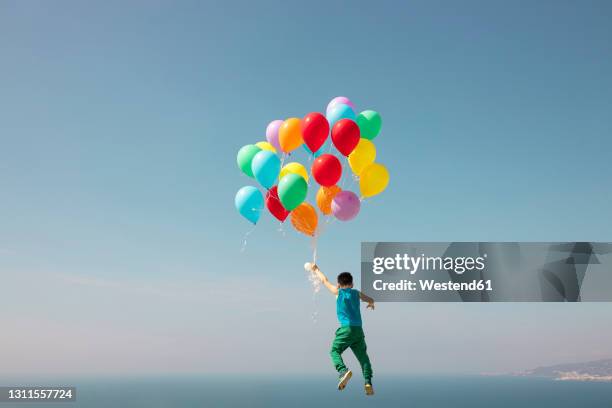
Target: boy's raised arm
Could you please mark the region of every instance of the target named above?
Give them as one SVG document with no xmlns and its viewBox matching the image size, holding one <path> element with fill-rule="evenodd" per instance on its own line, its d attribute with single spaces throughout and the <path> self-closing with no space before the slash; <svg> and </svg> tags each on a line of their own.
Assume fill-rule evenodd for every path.
<svg viewBox="0 0 612 408">
<path fill-rule="evenodd" d="M 337 286 L 333 285 L 323 273 L 316 264 L 312 264 L 312 270 L 317 276 L 328 290 L 333 294 L 336 295 L 338 294 L 338 290 Z"/>
</svg>

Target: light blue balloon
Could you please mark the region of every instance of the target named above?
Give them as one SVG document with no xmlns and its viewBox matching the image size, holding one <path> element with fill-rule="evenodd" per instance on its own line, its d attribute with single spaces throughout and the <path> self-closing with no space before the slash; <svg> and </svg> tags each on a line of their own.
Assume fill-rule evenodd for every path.
<svg viewBox="0 0 612 408">
<path fill-rule="evenodd" d="M 330 110 L 326 116 L 331 128 L 338 121 L 342 119 L 347 119 L 356 120 L 356 114 L 352 108 L 348 105 L 342 104 L 335 104 Z"/>
<path fill-rule="evenodd" d="M 235 200 L 235 207 L 241 215 L 254 224 L 256 224 L 260 217 L 264 204 L 264 199 L 260 190 L 252 186 L 244 186 L 236 193 Z"/>
<path fill-rule="evenodd" d="M 270 151 L 266 150 L 262 150 L 254 156 L 251 164 L 251 168 L 256 179 L 264 188 L 270 189 L 275 183 L 280 172 L 281 163 L 277 155 Z"/>
</svg>

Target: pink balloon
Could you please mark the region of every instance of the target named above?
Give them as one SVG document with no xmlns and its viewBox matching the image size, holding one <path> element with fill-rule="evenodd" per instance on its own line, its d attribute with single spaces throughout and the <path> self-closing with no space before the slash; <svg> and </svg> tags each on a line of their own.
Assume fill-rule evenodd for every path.
<svg viewBox="0 0 612 408">
<path fill-rule="evenodd" d="M 359 212 L 360 208 L 360 201 L 357 195 L 350 191 L 344 191 L 339 192 L 335 195 L 332 201 L 331 206 L 332 212 L 335 217 L 342 221 L 348 221 L 356 217 Z"/>
<path fill-rule="evenodd" d="M 329 114 L 330 111 L 335 105 L 340 104 L 344 104 L 349 106 L 354 110 L 352 111 L 357 112 L 354 104 L 346 97 L 342 96 L 339 96 L 332 99 L 327 106 L 326 110 L 326 114 Z"/>
<path fill-rule="evenodd" d="M 283 124 L 283 120 L 274 120 L 268 124 L 266 131 L 266 138 L 268 142 L 274 146 L 277 150 L 281 150 L 279 142 L 279 130 L 282 124 Z"/>
</svg>

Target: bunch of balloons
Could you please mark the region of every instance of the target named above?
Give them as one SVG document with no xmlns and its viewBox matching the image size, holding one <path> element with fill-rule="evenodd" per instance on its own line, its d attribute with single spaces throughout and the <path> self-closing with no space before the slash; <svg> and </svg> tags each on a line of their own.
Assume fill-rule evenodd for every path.
<svg viewBox="0 0 612 408">
<path fill-rule="evenodd" d="M 327 106 L 326 115 L 316 112 L 309 113 L 302 118 L 292 118 L 272 121 L 266 128 L 266 140 L 244 146 L 238 151 L 237 164 L 242 172 L 255 180 L 266 189 L 265 197 L 258 188 L 251 186 L 242 187 L 235 196 L 235 206 L 239 213 L 253 224 L 257 223 L 264 207 L 282 223 L 290 216 L 292 225 L 300 232 L 313 237 L 317 234 L 318 216 L 316 208 L 306 201 L 309 188 L 315 182 L 319 185 L 315 200 L 319 211 L 325 215 L 332 215 L 339 220 L 346 221 L 354 219 L 360 211 L 361 200 L 381 193 L 388 186 L 389 174 L 385 166 L 376 162 L 376 148 L 373 141 L 379 134 L 382 126 L 381 116 L 373 110 L 366 110 L 356 115 L 355 106 L 347 97 L 340 96 L 331 100 Z M 333 145 L 341 156 L 345 156 L 351 171 L 359 181 L 360 198 L 353 191 L 343 190 L 338 184 L 343 172 L 343 166 L 338 157 L 331 153 L 331 144 L 325 153 L 323 146 L 330 136 Z M 301 145 L 313 159 L 309 169 L 297 161 L 283 163 Z"/>
</svg>

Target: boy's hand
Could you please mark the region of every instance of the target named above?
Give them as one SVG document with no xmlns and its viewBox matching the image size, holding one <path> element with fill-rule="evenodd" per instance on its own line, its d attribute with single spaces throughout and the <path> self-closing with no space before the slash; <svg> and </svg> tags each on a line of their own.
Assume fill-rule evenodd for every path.
<svg viewBox="0 0 612 408">
<path fill-rule="evenodd" d="M 375 306 L 374 301 L 370 301 L 372 302 L 368 302 L 367 306 L 365 307 L 368 308 L 372 310 L 376 309 L 375 308 Z"/>
<path fill-rule="evenodd" d="M 332 294 L 337 295 L 338 293 L 338 288 L 333 285 L 327 278 L 317 265 L 313 263 L 308 263 L 304 265 L 310 267 L 310 269 L 317 277 L 323 284 Z"/>
</svg>

